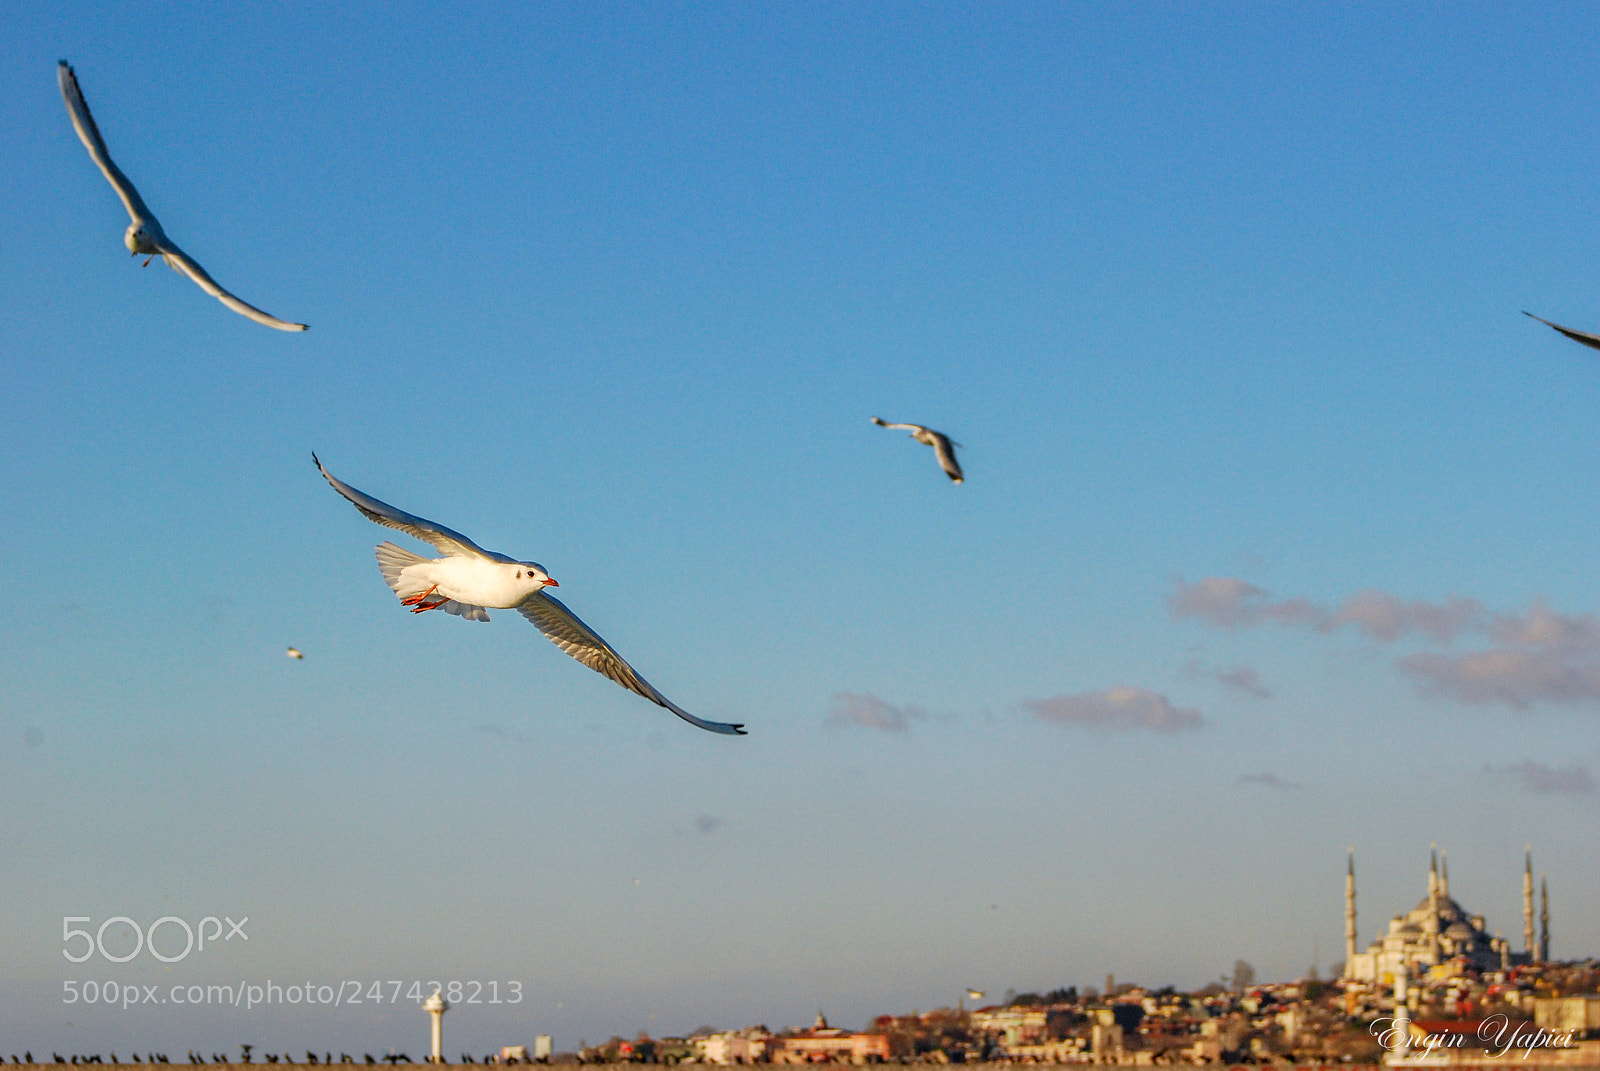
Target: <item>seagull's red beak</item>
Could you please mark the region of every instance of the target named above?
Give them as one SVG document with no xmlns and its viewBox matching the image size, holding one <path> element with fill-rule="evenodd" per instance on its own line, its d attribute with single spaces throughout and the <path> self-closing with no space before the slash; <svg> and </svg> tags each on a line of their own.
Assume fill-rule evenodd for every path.
<svg viewBox="0 0 1600 1071">
<path fill-rule="evenodd" d="M 557 587 L 561 586 L 552 578 L 547 578 L 547 586 L 553 587 Z"/>
</svg>

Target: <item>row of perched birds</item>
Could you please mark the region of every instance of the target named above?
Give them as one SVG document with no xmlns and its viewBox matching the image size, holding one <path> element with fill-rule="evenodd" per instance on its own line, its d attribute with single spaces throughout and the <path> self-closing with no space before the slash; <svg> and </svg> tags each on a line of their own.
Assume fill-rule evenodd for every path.
<svg viewBox="0 0 1600 1071">
<path fill-rule="evenodd" d="M 335 479 L 317 462 L 318 469 L 333 487 L 373 521 L 406 532 L 444 552 L 443 558 L 427 559 L 386 542 L 376 549 L 382 575 L 404 606 L 417 613 L 438 609 L 471 620 L 488 621 L 488 608 L 515 608 L 567 654 L 631 691 L 654 702 L 697 727 L 722 734 L 743 735 L 742 724 L 706 721 L 684 711 L 648 683 L 606 641 L 544 588 L 559 586 L 538 564 L 487 551 L 453 530 L 394 508 Z M 123 239 L 132 256 L 144 255 L 146 267 L 158 255 L 232 310 L 266 326 L 285 331 L 305 331 L 308 325 L 281 320 L 243 301 L 225 289 L 166 235 L 161 225 L 128 178 L 113 161 L 72 68 L 65 60 L 58 62 L 58 85 L 77 135 L 132 217 Z M 918 424 L 888 423 L 875 416 L 873 422 L 882 427 L 908 430 L 914 439 L 932 447 L 942 469 L 957 485 L 965 479 L 948 436 Z M 301 657 L 297 650 L 289 648 L 289 657 Z"/>
<path fill-rule="evenodd" d="M 295 1061 L 291 1054 L 264 1053 L 264 1062 L 268 1064 L 310 1065 L 355 1064 L 359 1061 L 343 1052 L 336 1062 L 331 1053 L 326 1053 L 319 1059 L 318 1055 L 308 1050 L 303 1061 Z M 89 1065 L 94 1064 L 117 1065 L 123 1063 L 113 1051 L 106 1060 L 98 1054 L 87 1056 L 74 1055 L 69 1058 L 53 1052 L 52 1064 Z M 202 1055 L 189 1050 L 188 1063 L 196 1065 L 211 1064 L 254 1063 L 248 1046 L 243 1046 L 243 1057 L 235 1062 L 224 1055 L 213 1052 L 209 1061 Z M 364 1054 L 364 1063 L 371 1066 L 380 1063 L 413 1063 L 406 1053 L 392 1053 L 375 1059 L 371 1054 Z M 151 1052 L 144 1061 L 135 1052 L 127 1063 L 171 1064 L 171 1060 L 166 1054 Z M 31 1051 L 26 1051 L 20 1059 L 15 1053 L 10 1058 L 13 1064 L 20 1066 L 42 1066 L 35 1063 Z M 494 1064 L 523 1062 L 514 1057 L 508 1059 L 486 1054 L 480 1059 L 483 1064 Z M 460 1063 L 473 1064 L 480 1062 L 469 1053 L 462 1053 Z"/>
</svg>

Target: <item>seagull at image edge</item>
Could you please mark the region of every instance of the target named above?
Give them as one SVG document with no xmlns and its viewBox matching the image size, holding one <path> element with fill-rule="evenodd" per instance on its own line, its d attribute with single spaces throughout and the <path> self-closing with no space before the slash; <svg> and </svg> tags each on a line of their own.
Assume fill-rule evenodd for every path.
<svg viewBox="0 0 1600 1071">
<path fill-rule="evenodd" d="M 267 326 L 286 331 L 305 331 L 308 325 L 283 321 L 239 299 L 216 283 L 204 269 L 166 236 L 160 224 L 126 175 L 115 165 L 81 92 L 73 70 L 64 60 L 58 63 L 58 84 L 78 136 L 123 203 L 132 220 L 125 234 L 125 244 L 133 256 L 146 255 L 146 267 L 154 256 L 161 255 L 170 267 L 185 274 L 206 292 L 234 311 Z"/>
<path fill-rule="evenodd" d="M 1524 314 L 1548 326 L 1571 339 L 1592 348 L 1600 349 L 1600 335 L 1579 331 L 1556 324 L 1535 315 L 1524 310 Z"/>
</svg>

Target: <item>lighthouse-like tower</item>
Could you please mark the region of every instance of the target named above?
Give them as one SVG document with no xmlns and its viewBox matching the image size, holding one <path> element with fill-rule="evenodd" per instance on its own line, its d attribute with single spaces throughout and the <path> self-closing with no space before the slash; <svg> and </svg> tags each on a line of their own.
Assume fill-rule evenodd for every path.
<svg viewBox="0 0 1600 1071">
<path fill-rule="evenodd" d="M 444 999 L 440 990 L 436 988 L 430 997 L 424 1002 L 423 1007 L 431 1016 L 431 1053 L 430 1062 L 437 1064 L 442 1063 L 442 1016 L 449 1008 L 448 1002 Z"/>
<path fill-rule="evenodd" d="M 1347 875 L 1345 885 L 1345 976 L 1349 976 L 1350 968 L 1357 950 L 1356 895 L 1353 861 L 1353 845 L 1348 848 Z"/>
</svg>

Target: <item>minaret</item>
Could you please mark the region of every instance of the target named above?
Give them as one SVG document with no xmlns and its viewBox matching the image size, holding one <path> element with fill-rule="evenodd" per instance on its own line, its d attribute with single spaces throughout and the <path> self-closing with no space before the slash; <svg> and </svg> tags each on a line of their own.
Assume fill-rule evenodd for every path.
<svg viewBox="0 0 1600 1071">
<path fill-rule="evenodd" d="M 1428 883 L 1429 916 L 1424 922 L 1424 931 L 1432 937 L 1436 938 L 1440 930 L 1440 879 L 1436 844 L 1430 843 L 1430 867 Z"/>
<path fill-rule="evenodd" d="M 1550 933 L 1549 926 L 1550 920 L 1547 885 L 1544 873 L 1542 871 L 1540 877 L 1541 899 L 1541 912 L 1540 917 L 1541 927 L 1538 962 L 1545 962 L 1549 960 Z"/>
<path fill-rule="evenodd" d="M 1536 962 L 1535 934 L 1534 929 L 1534 911 L 1533 880 L 1531 870 L 1531 846 L 1525 844 L 1525 870 L 1523 880 L 1523 910 L 1525 949 L 1530 962 Z"/>
<path fill-rule="evenodd" d="M 1353 862 L 1353 845 L 1348 848 L 1347 875 L 1345 885 L 1345 960 L 1344 976 L 1350 977 L 1356 950 L 1357 931 L 1356 920 L 1356 895 Z"/>
<path fill-rule="evenodd" d="M 1440 855 L 1441 861 L 1440 892 L 1440 899 L 1448 904 L 1449 901 L 1448 872 L 1447 851 L 1441 851 Z"/>
</svg>

